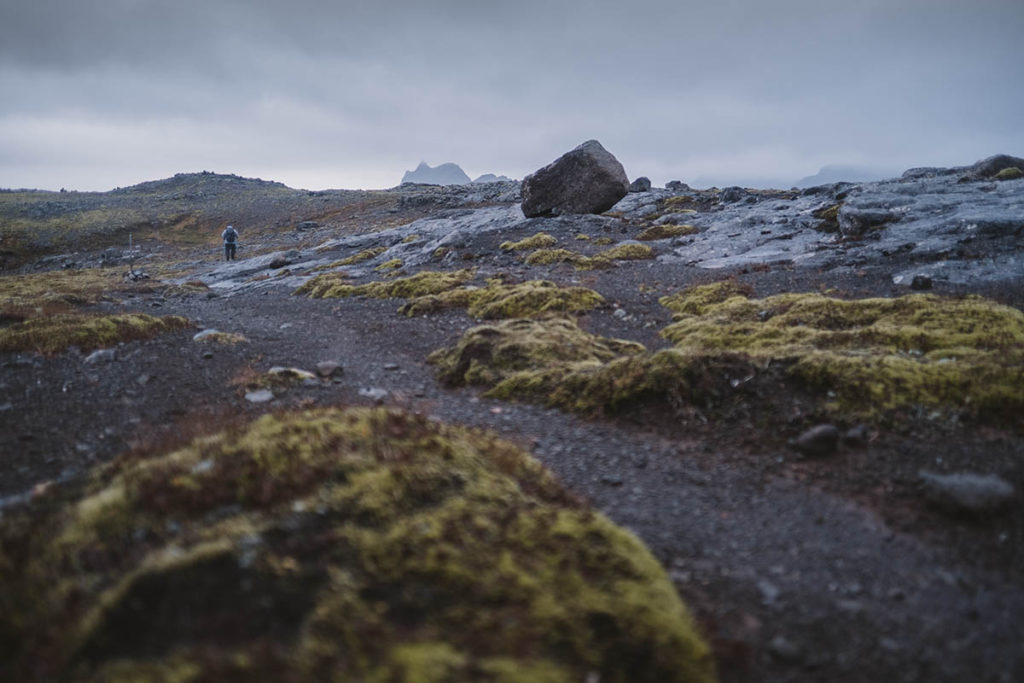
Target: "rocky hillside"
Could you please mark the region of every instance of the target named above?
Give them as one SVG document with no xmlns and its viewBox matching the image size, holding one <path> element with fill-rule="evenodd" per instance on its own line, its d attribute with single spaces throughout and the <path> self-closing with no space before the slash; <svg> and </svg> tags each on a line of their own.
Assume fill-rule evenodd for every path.
<svg viewBox="0 0 1024 683">
<path fill-rule="evenodd" d="M 1008 681 L 1023 678 L 1024 520 L 1024 160 L 1000 156 L 955 169 L 915 169 L 893 180 L 785 190 L 658 188 L 632 192 L 618 161 L 569 157 L 591 180 L 568 183 L 557 162 L 526 180 L 533 218 L 524 216 L 520 183 L 313 193 L 231 176 L 187 175 L 103 194 L 0 192 L 5 269 L 0 278 L 0 645 L 4 680 L 437 680 Z M 240 260 L 223 263 L 217 234 L 228 220 L 241 229 Z M 568 198 L 531 184 L 553 177 Z M 139 251 L 122 251 L 130 230 Z"/>
</svg>

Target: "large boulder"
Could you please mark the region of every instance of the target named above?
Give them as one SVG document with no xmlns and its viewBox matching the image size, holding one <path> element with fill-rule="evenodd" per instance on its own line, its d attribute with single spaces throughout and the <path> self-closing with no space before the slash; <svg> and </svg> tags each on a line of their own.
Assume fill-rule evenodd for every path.
<svg viewBox="0 0 1024 683">
<path fill-rule="evenodd" d="M 522 212 L 528 217 L 551 215 L 601 213 L 608 210 L 627 194 L 630 183 L 620 162 L 596 140 L 591 139 L 525 178 L 522 184 Z"/>
</svg>

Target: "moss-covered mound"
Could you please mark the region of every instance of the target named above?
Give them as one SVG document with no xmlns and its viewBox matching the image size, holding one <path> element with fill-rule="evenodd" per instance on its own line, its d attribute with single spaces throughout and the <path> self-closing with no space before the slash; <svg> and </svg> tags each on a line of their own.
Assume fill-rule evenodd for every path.
<svg viewBox="0 0 1024 683">
<path fill-rule="evenodd" d="M 508 251 L 529 250 L 534 250 L 544 248 L 551 247 L 557 244 L 557 239 L 547 233 L 539 232 L 530 237 L 515 242 L 509 241 L 504 242 L 499 245 L 500 249 Z"/>
<path fill-rule="evenodd" d="M 143 314 L 98 315 L 67 313 L 28 319 L 0 329 L 0 352 L 31 351 L 46 354 L 57 354 L 73 345 L 85 351 L 112 346 L 120 342 L 148 339 L 169 331 L 190 327 L 192 323 L 188 319 L 177 316 L 155 317 Z"/>
<path fill-rule="evenodd" d="M 633 260 L 650 259 L 654 257 L 654 251 L 648 245 L 634 244 L 622 244 L 600 252 L 592 256 L 588 256 L 562 248 L 554 249 L 538 249 L 530 254 L 525 261 L 528 265 L 547 265 L 559 263 L 571 263 L 579 270 L 595 270 L 613 267 L 613 261 L 620 260 Z"/>
<path fill-rule="evenodd" d="M 487 393 L 489 397 L 534 401 L 585 414 L 613 412 L 648 401 L 668 402 L 672 406 L 694 403 L 702 406 L 719 402 L 724 394 L 733 394 L 730 379 L 747 376 L 755 369 L 743 358 L 735 354 L 707 358 L 670 349 L 651 354 L 639 343 L 597 336 L 583 330 L 571 319 L 558 317 L 536 320 L 519 320 L 479 326 L 468 330 L 454 347 L 437 351 L 428 360 L 437 366 L 439 379 L 452 386 L 475 385 L 490 387 Z"/>
<path fill-rule="evenodd" d="M 592 309 L 602 304 L 604 300 L 596 291 L 581 287 L 561 287 L 550 281 L 534 280 L 518 284 L 508 285 L 493 281 L 483 288 L 461 288 L 434 295 L 415 298 L 403 306 L 398 312 L 411 316 L 428 313 L 449 308 L 467 308 L 470 316 L 483 319 L 514 318 L 529 317 L 555 311 L 580 312 Z"/>
<path fill-rule="evenodd" d="M 642 345 L 628 341 L 598 337 L 583 330 L 570 318 L 550 316 L 542 319 L 521 319 L 474 327 L 467 331 L 454 347 L 438 350 L 427 359 L 438 367 L 439 378 L 451 385 L 479 385 L 491 387 L 490 395 L 500 397 L 517 396 L 531 398 L 545 397 L 574 373 L 589 373 L 599 370 L 609 361 L 619 356 L 643 354 L 646 350 Z"/>
<path fill-rule="evenodd" d="M 422 271 L 411 276 L 386 282 L 373 282 L 362 285 L 352 285 L 344 283 L 345 276 L 333 273 L 326 273 L 313 278 L 295 290 L 294 295 L 306 294 L 311 298 L 340 298 L 354 296 L 367 296 L 373 298 L 409 298 L 437 294 L 458 287 L 471 279 L 475 274 L 475 269 L 464 269 L 457 271 L 444 272 L 432 271 Z"/>
<path fill-rule="evenodd" d="M 745 288 L 729 281 L 695 288 L 660 301 L 675 312 L 677 321 L 662 331 L 676 346 L 650 354 L 641 347 L 593 336 L 566 319 L 552 319 L 471 328 L 457 345 L 431 355 L 443 380 L 453 385 L 474 384 L 490 386 L 490 396 L 538 401 L 585 413 L 613 411 L 650 401 L 711 407 L 731 405 L 739 400 L 756 401 L 754 408 L 770 408 L 780 390 L 808 396 L 822 408 L 864 418 L 879 417 L 893 410 L 922 406 L 1021 425 L 1024 417 L 1024 313 L 981 298 L 949 299 L 928 295 L 846 301 L 815 294 L 786 294 L 759 300 L 748 298 Z"/>
<path fill-rule="evenodd" d="M 68 310 L 72 307 L 97 303 L 113 294 L 125 291 L 152 291 L 156 286 L 133 283 L 126 285 L 122 278 L 122 270 L 97 268 L 53 271 L 24 275 L 0 277 L 0 311 L 27 311 L 31 313 L 33 308 L 47 311 Z"/>
<path fill-rule="evenodd" d="M 744 297 L 733 284 L 702 287 L 662 301 L 677 313 L 677 321 L 662 332 L 684 352 L 706 354 L 740 352 L 760 363 L 779 362 L 788 366 L 790 375 L 835 393 L 839 408 L 868 414 L 915 404 L 1018 417 L 1024 414 L 1024 313 L 979 297 L 953 299 L 921 294 L 892 298 L 842 300 L 815 294 L 785 294 L 758 300 Z"/>
<path fill-rule="evenodd" d="M 1017 167 L 1011 167 L 1003 169 L 993 176 L 994 179 L 1002 181 L 1007 180 L 1012 180 L 1024 178 L 1024 171 Z"/>
<path fill-rule="evenodd" d="M 661 225 L 654 225 L 644 230 L 636 236 L 638 240 L 649 241 L 665 239 L 696 234 L 700 231 L 694 225 L 684 224 L 680 225 L 670 224 L 663 224 Z"/>
<path fill-rule="evenodd" d="M 662 569 L 636 538 L 576 501 L 535 460 L 491 435 L 441 426 L 422 418 L 380 409 L 312 412 L 264 417 L 246 428 L 204 438 L 169 454 L 128 457 L 97 471 L 75 489 L 51 489 L 26 508 L 9 510 L 0 523 L 0 673 L 2 680 L 150 681 L 424 681 L 428 680 L 533 681 L 710 681 L 713 677 L 710 654 Z"/>
</svg>

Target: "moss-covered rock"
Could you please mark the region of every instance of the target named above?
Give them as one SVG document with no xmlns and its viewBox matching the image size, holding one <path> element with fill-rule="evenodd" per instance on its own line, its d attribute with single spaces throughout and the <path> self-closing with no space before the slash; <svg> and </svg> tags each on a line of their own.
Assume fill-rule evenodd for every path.
<svg viewBox="0 0 1024 683">
<path fill-rule="evenodd" d="M 993 176 L 994 179 L 999 181 L 1020 179 L 1020 178 L 1024 178 L 1024 171 L 1017 167 L 1010 167 L 1001 170 Z"/>
<path fill-rule="evenodd" d="M 346 277 L 333 273 L 326 273 L 313 278 L 295 290 L 296 295 L 307 295 L 311 298 L 340 298 L 352 296 L 367 296 L 373 298 L 409 298 L 440 293 L 458 287 L 473 278 L 475 269 L 464 269 L 457 271 L 422 271 L 411 276 L 386 282 L 373 282 L 362 285 L 351 285 L 341 281 Z"/>
<path fill-rule="evenodd" d="M 85 351 L 113 346 L 120 342 L 148 339 L 163 333 L 192 326 L 188 319 L 178 316 L 155 317 L 138 313 L 110 315 L 68 313 L 50 315 L 29 319 L 0 329 L 0 352 L 29 351 L 45 354 L 58 354 L 73 345 Z"/>
<path fill-rule="evenodd" d="M 840 231 L 838 219 L 838 214 L 844 203 L 841 202 L 830 206 L 813 211 L 812 215 L 821 221 L 816 227 L 817 230 L 829 233 L 836 233 Z"/>
<path fill-rule="evenodd" d="M 504 242 L 499 245 L 500 249 L 508 251 L 529 250 L 533 250 L 551 247 L 558 243 L 557 239 L 549 234 L 543 232 L 539 232 L 530 237 L 515 242 L 509 241 Z"/>
<path fill-rule="evenodd" d="M 684 224 L 680 225 L 670 224 L 662 224 L 660 225 L 654 225 L 644 230 L 636 236 L 638 240 L 649 241 L 665 239 L 696 234 L 700 231 L 694 225 Z"/>
<path fill-rule="evenodd" d="M 894 298 L 842 300 L 815 294 L 785 294 L 754 301 L 741 295 L 725 296 L 733 286 L 723 282 L 714 297 L 705 287 L 669 300 L 679 319 L 662 333 L 686 352 L 706 354 L 740 352 L 759 362 L 781 362 L 789 365 L 789 375 L 834 392 L 838 406 L 851 412 L 871 413 L 918 404 L 1007 417 L 1024 415 L 1024 313 L 979 297 L 956 299 L 917 294 Z"/>
<path fill-rule="evenodd" d="M 437 366 L 440 379 L 451 385 L 481 385 L 491 387 L 490 395 L 500 397 L 545 398 L 571 373 L 596 369 L 618 356 L 641 354 L 646 350 L 642 345 L 628 341 L 598 337 L 580 329 L 574 320 L 556 315 L 544 318 L 515 320 L 474 327 L 467 331 L 455 346 L 437 351 L 427 360 Z"/>
<path fill-rule="evenodd" d="M 478 327 L 468 331 L 457 345 L 431 355 L 443 380 L 452 384 L 478 384 L 490 387 L 490 396 L 537 401 L 583 413 L 608 412 L 653 401 L 675 407 L 689 403 L 704 407 L 733 405 L 738 398 L 764 402 L 781 390 L 811 398 L 822 409 L 870 419 L 893 411 L 921 406 L 975 416 L 983 420 L 1024 424 L 1024 313 L 981 298 L 951 299 L 927 295 L 846 301 L 815 294 L 784 294 L 760 300 L 750 299 L 744 287 L 729 281 L 696 287 L 660 301 L 676 313 L 676 321 L 661 333 L 676 346 L 652 354 L 589 334 L 568 320 L 557 319 Z M 728 390 L 749 383 L 742 393 Z"/>
<path fill-rule="evenodd" d="M 650 246 L 646 245 L 631 243 L 616 246 L 598 253 L 592 258 L 596 260 L 644 260 L 654 258 L 655 252 Z"/>
<path fill-rule="evenodd" d="M 488 434 L 447 427 L 399 412 L 363 409 L 266 416 L 244 428 L 200 439 L 172 453 L 128 457 L 98 470 L 78 486 L 54 488 L 25 508 L 9 510 L 0 522 L 0 668 L 3 680 L 38 681 L 386 680 L 579 681 L 595 673 L 603 681 L 712 681 L 711 654 L 661 568 L 637 539 L 576 500 L 545 469 L 516 448 Z"/>
<path fill-rule="evenodd" d="M 576 263 L 585 258 L 582 254 L 566 249 L 561 248 L 557 249 L 544 248 L 533 251 L 524 261 L 529 265 L 548 265 L 558 263 Z"/>
<path fill-rule="evenodd" d="M 561 287 L 549 281 L 534 280 L 513 285 L 491 282 L 485 287 L 461 288 L 429 296 L 414 298 L 402 307 L 398 312 L 411 316 L 452 308 L 467 308 L 470 316 L 483 319 L 531 317 L 554 311 L 579 312 L 589 310 L 603 303 L 604 298 L 591 289 L 579 287 Z"/>
</svg>

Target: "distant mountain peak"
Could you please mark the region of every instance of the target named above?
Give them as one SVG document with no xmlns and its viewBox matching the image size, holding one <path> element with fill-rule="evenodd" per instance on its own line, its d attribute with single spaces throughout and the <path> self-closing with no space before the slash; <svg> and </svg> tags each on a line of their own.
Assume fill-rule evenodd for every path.
<svg viewBox="0 0 1024 683">
<path fill-rule="evenodd" d="M 409 183 L 440 185 L 456 185 L 469 184 L 472 179 L 463 171 L 459 165 L 450 162 L 441 164 L 436 167 L 432 167 L 422 160 L 415 170 L 405 172 L 402 179 L 402 184 Z"/>
</svg>

